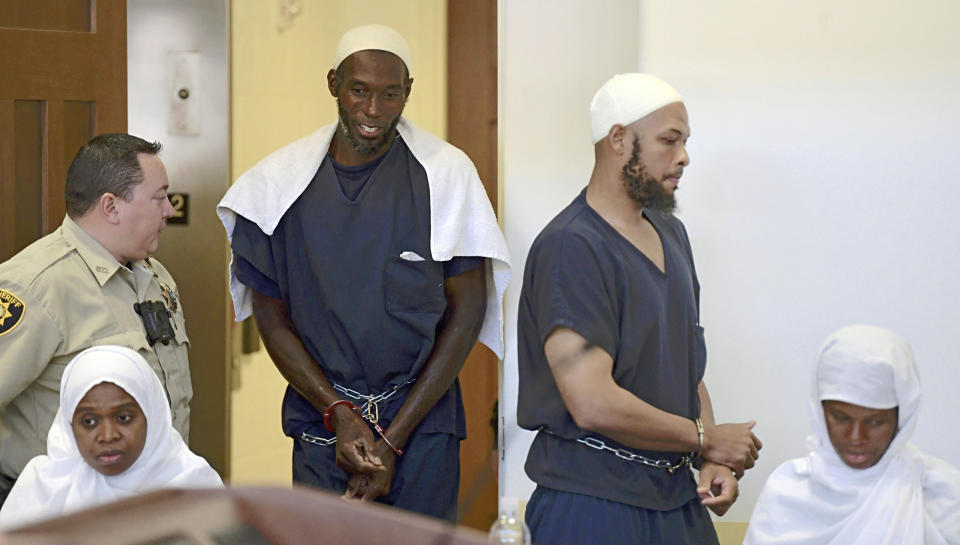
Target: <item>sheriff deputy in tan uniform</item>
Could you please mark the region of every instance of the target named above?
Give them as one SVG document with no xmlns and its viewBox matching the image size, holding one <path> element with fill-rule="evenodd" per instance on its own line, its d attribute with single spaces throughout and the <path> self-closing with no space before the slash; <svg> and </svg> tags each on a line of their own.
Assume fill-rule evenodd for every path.
<svg viewBox="0 0 960 545">
<path fill-rule="evenodd" d="M 46 451 L 46 439 L 59 403 L 59 388 L 63 369 L 76 354 L 93 345 L 122 345 L 141 352 L 162 381 L 171 404 L 174 426 L 186 441 L 189 430 L 189 403 L 192 393 L 187 354 L 188 343 L 182 306 L 173 278 L 161 264 L 148 256 L 157 249 L 159 236 L 174 211 L 167 197 L 168 181 L 163 164 L 157 156 L 161 146 L 127 134 L 108 134 L 95 137 L 79 150 L 68 171 L 65 191 L 67 215 L 60 227 L 0 265 L 0 503 L 29 459 Z"/>
</svg>

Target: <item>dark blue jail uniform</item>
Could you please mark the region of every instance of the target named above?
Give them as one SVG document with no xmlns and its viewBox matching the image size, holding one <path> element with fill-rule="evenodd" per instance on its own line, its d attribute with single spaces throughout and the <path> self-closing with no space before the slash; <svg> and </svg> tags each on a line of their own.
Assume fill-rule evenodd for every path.
<svg viewBox="0 0 960 545">
<path fill-rule="evenodd" d="M 699 288 L 687 234 L 678 218 L 652 210 L 642 211 L 659 235 L 664 250 L 664 272 L 586 204 L 585 191 L 545 227 L 532 246 L 526 263 L 518 316 L 519 366 L 518 424 L 536 432 L 524 469 L 538 487 L 526 511 L 534 542 L 555 544 L 634 543 L 679 545 L 717 543 L 710 517 L 699 501 L 692 472 L 687 466 L 673 474 L 590 447 L 575 440 L 591 436 L 614 448 L 622 448 L 649 458 L 677 463 L 682 454 L 628 448 L 607 437 L 580 429 L 564 405 L 544 352 L 544 342 L 556 328 L 569 328 L 614 357 L 613 376 L 616 383 L 659 409 L 691 419 L 700 416 L 698 387 L 705 369 L 706 353 L 698 309 Z"/>
<path fill-rule="evenodd" d="M 456 258 L 447 262 L 434 262 L 430 252 L 429 188 L 424 170 L 398 135 L 387 152 L 378 159 L 355 167 L 337 165 L 328 154 L 307 188 L 284 215 L 271 237 L 265 235 L 253 222 L 239 216 L 232 238 L 238 280 L 255 290 L 283 301 L 306 349 L 329 381 L 366 395 L 376 395 L 417 377 L 432 351 L 440 321 L 446 309 L 444 279 L 482 265 L 483 258 Z M 459 382 L 455 383 L 426 415 L 408 441 L 403 455 L 397 458 L 393 489 L 378 501 L 420 513 L 454 520 L 459 479 L 459 441 L 467 435 Z M 282 415 L 284 433 L 294 439 L 293 481 L 342 493 L 350 476 L 335 465 L 335 448 L 308 440 L 336 437 L 324 427 L 322 414 L 289 385 L 284 396 Z M 394 398 L 379 404 L 380 424 L 386 430 L 405 400 L 410 386 L 404 386 Z"/>
</svg>

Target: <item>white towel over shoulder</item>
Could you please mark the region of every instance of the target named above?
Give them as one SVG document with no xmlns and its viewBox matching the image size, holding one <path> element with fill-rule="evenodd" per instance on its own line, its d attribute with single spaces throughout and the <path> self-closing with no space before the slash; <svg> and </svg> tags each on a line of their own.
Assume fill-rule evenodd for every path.
<svg viewBox="0 0 960 545">
<path fill-rule="evenodd" d="M 398 131 L 413 154 L 426 170 L 430 195 L 431 253 L 436 261 L 446 261 L 459 256 L 478 256 L 492 259 L 492 275 L 487 276 L 488 299 L 485 319 L 478 339 L 503 358 L 503 319 L 502 298 L 510 277 L 510 262 L 505 241 L 474 165 L 462 151 L 401 118 Z M 217 212 L 231 241 L 237 214 L 257 224 L 266 235 L 271 235 L 285 213 L 309 184 L 327 153 L 337 125 L 333 123 L 272 153 L 242 175 L 233 185 L 218 205 Z M 237 279 L 231 255 L 230 274 L 230 288 L 237 321 L 243 320 L 252 313 L 251 291 Z"/>
</svg>

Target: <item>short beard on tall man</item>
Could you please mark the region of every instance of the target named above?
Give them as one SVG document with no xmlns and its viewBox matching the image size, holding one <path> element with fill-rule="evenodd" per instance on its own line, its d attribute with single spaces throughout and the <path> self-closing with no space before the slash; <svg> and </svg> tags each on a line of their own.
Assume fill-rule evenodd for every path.
<svg viewBox="0 0 960 545">
<path fill-rule="evenodd" d="M 676 210 L 676 200 L 674 195 L 668 194 L 664 189 L 661 181 L 655 179 L 648 174 L 645 166 L 640 159 L 641 148 L 639 138 L 634 138 L 632 153 L 630 158 L 623 168 L 621 177 L 631 199 L 635 201 L 645 208 L 649 208 L 670 214 Z"/>
<path fill-rule="evenodd" d="M 359 140 L 353 135 L 349 128 L 347 111 L 340 105 L 340 101 L 337 99 L 339 118 L 339 126 L 340 130 L 350 143 L 356 152 L 362 155 L 371 156 L 375 154 L 394 138 L 395 132 L 401 116 L 399 113 L 378 141 L 371 143 L 366 143 Z"/>
</svg>

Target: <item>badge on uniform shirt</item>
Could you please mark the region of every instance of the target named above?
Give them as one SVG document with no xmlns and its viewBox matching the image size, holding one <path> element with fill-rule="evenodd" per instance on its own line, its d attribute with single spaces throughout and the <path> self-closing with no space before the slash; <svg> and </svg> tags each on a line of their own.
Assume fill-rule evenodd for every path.
<svg viewBox="0 0 960 545">
<path fill-rule="evenodd" d="M 25 304 L 18 297 L 7 291 L 0 289 L 0 336 L 12 331 L 21 321 L 25 311 Z"/>
<path fill-rule="evenodd" d="M 163 282 L 160 282 L 161 293 L 165 300 L 168 308 L 173 312 L 176 312 L 178 308 L 178 302 L 176 292 Z"/>
</svg>

